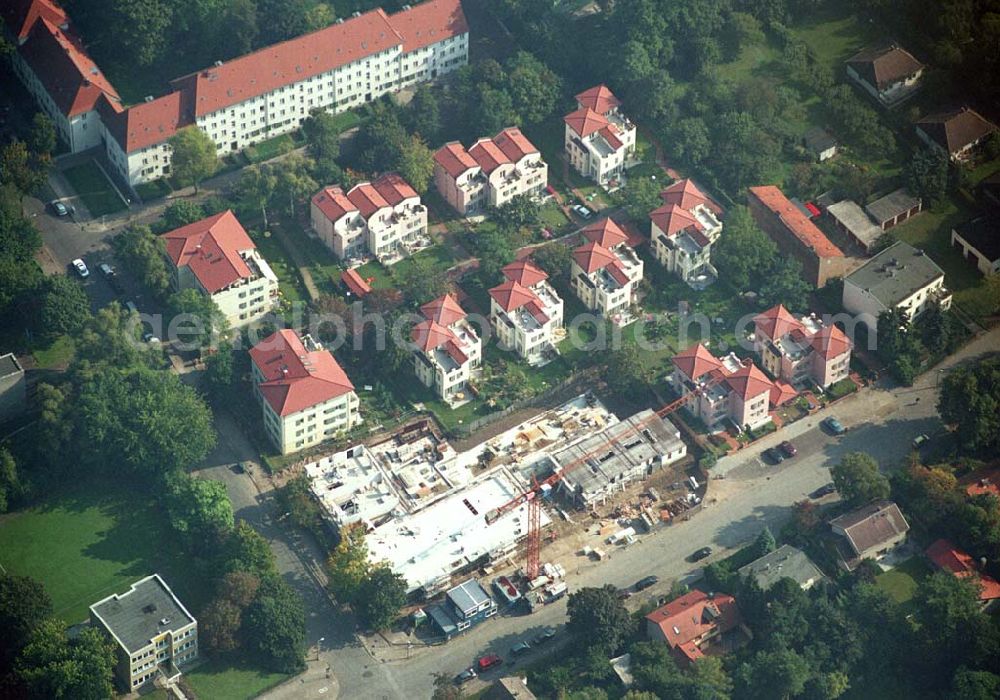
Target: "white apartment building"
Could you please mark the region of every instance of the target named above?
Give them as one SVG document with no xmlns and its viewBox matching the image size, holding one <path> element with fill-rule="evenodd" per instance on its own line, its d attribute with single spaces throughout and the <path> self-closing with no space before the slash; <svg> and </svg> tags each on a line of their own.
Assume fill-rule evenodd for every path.
<svg viewBox="0 0 1000 700">
<path fill-rule="evenodd" d="M 608 217 L 583 228 L 582 233 L 588 242 L 573 250 L 571 268 L 571 286 L 574 292 L 589 309 L 597 312 L 617 325 L 624 325 L 635 318 L 630 308 L 637 302 L 637 288 L 643 276 L 644 263 L 627 243 L 627 236 L 617 224 Z"/>
<path fill-rule="evenodd" d="M 489 290 L 491 298 L 490 322 L 497 334 L 501 347 L 514 351 L 531 365 L 541 365 L 558 355 L 556 347 L 557 337 L 563 326 L 563 301 L 547 281 L 548 274 L 529 261 L 523 260 L 506 265 L 502 270 L 506 279 L 503 283 Z"/>
<path fill-rule="evenodd" d="M 253 377 L 256 393 L 261 404 L 264 425 L 268 436 L 282 454 L 289 454 L 312 446 L 343 433 L 360 423 L 359 400 L 353 385 L 332 354 L 308 335 L 300 336 L 294 330 L 284 329 L 268 337 L 250 350 Z"/>
<path fill-rule="evenodd" d="M 812 383 L 824 388 L 848 377 L 852 347 L 852 343 L 836 325 L 826 324 L 814 314 L 797 318 L 780 304 L 754 317 L 753 347 L 764 367 L 770 374 L 800 389 Z"/>
<path fill-rule="evenodd" d="M 311 224 L 321 239 L 341 260 L 351 260 L 371 254 L 384 264 L 391 264 L 430 244 L 427 234 L 427 210 L 416 191 L 398 173 L 388 173 L 374 181 L 359 183 L 345 193 L 340 187 L 326 187 L 313 197 L 311 203 Z"/>
<path fill-rule="evenodd" d="M 636 126 L 618 110 L 621 103 L 605 85 L 599 85 L 575 96 L 578 109 L 564 117 L 564 148 L 567 160 L 574 169 L 584 176 L 603 184 L 622 174 L 630 157 L 636 150 Z"/>
<path fill-rule="evenodd" d="M 170 94 L 127 108 L 75 39 L 57 27 L 66 17 L 51 0 L 20 0 L 15 8 L 3 7 L 5 21 L 14 19 L 19 29 L 10 31 L 27 38 L 17 51 L 18 74 L 45 110 L 51 112 L 65 141 L 74 153 L 104 143 L 108 158 L 123 180 L 133 185 L 163 177 L 171 172 L 168 139 L 185 126 L 196 125 L 213 139 L 221 156 L 298 128 L 314 108 L 337 113 L 367 103 L 387 93 L 451 72 L 468 62 L 468 27 L 459 0 L 430 0 L 389 16 L 381 8 L 340 20 L 330 26 L 174 80 Z"/>
<path fill-rule="evenodd" d="M 172 285 L 175 290 L 196 289 L 210 297 L 233 328 L 244 326 L 260 319 L 275 307 L 279 300 L 279 284 L 276 276 L 231 210 L 223 212 L 163 234 L 167 257 L 173 269 Z"/>
<path fill-rule="evenodd" d="M 661 192 L 664 204 L 650 213 L 652 250 L 659 263 L 696 289 L 703 289 L 716 280 L 718 274 L 710 260 L 712 244 L 717 240 L 722 231 L 722 224 L 718 217 L 719 209 L 697 187 L 690 179 L 684 179 L 675 183 Z"/>
<path fill-rule="evenodd" d="M 90 606 L 90 625 L 105 632 L 116 644 L 115 678 L 122 691 L 130 693 L 161 676 L 174 682 L 182 673 L 179 667 L 190 663 L 198 657 L 198 623 L 157 573 L 135 582 L 126 593 L 111 595 Z"/>
<path fill-rule="evenodd" d="M 451 293 L 420 306 L 424 320 L 414 326 L 411 332 L 411 339 L 414 344 L 414 366 L 417 377 L 426 386 L 434 390 L 437 395 L 449 403 L 459 403 L 469 398 L 469 384 L 476 370 L 481 366 L 482 354 L 482 341 L 475 329 L 467 320 L 465 313 Z"/>
<path fill-rule="evenodd" d="M 755 429 L 772 420 L 769 411 L 772 392 L 776 387 L 765 374 L 751 362 L 741 360 L 731 353 L 720 360 L 701 344 L 696 344 L 672 357 L 674 368 L 670 378 L 672 389 L 681 396 L 698 394 L 687 402 L 685 408 L 704 423 L 708 430 L 712 432 L 724 429 L 726 422 L 740 430 L 747 428 Z"/>
<path fill-rule="evenodd" d="M 437 190 L 454 209 L 465 217 L 484 213 L 488 207 L 499 207 L 518 195 L 540 196 L 547 185 L 547 165 L 537 148 L 515 127 L 508 127 L 492 138 L 480 138 L 467 151 L 459 142 L 450 142 L 436 152 L 434 177 Z"/>
<path fill-rule="evenodd" d="M 854 315 L 872 331 L 877 330 L 878 315 L 889 309 L 898 308 L 905 311 L 907 319 L 912 321 L 927 309 L 930 304 L 937 303 L 944 309 L 950 308 L 953 295 L 944 287 L 944 271 L 922 251 L 903 241 L 898 241 L 872 258 L 864 265 L 845 278 L 842 301 L 844 308 Z"/>
</svg>

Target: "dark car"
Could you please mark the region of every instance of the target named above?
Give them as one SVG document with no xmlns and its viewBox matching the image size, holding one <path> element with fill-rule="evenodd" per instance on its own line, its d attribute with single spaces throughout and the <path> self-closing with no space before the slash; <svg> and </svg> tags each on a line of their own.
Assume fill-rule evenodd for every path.
<svg viewBox="0 0 1000 700">
<path fill-rule="evenodd" d="M 241 474 L 246 472 L 245 466 L 241 461 L 232 465 L 231 469 L 234 473 Z"/>
<path fill-rule="evenodd" d="M 706 558 L 711 555 L 712 551 L 711 547 L 705 547 L 697 550 L 689 556 L 689 561 L 694 562 L 699 561 Z"/>
<path fill-rule="evenodd" d="M 500 665 L 504 662 L 498 654 L 488 654 L 479 658 L 477 662 L 478 669 L 480 673 Z"/>
<path fill-rule="evenodd" d="M 834 435 L 841 435 L 847 431 L 836 417 L 831 416 L 823 420 L 821 424 L 827 430 Z"/>
<path fill-rule="evenodd" d="M 797 449 L 792 442 L 786 440 L 781 443 L 778 447 L 782 454 L 787 458 L 791 458 L 797 455 Z"/>
<path fill-rule="evenodd" d="M 778 464 L 784 461 L 784 457 L 778 449 L 774 448 L 767 448 L 762 454 L 762 458 L 767 462 L 771 464 Z"/>
<path fill-rule="evenodd" d="M 636 582 L 634 586 L 635 591 L 641 591 L 654 585 L 659 581 L 658 577 L 654 575 L 650 575 Z"/>
<path fill-rule="evenodd" d="M 476 673 L 475 669 L 470 667 L 464 670 L 455 676 L 454 682 L 458 685 L 461 685 L 476 678 L 478 674 Z"/>
<path fill-rule="evenodd" d="M 549 642 L 554 639 L 557 633 L 554 628 L 547 628 L 533 638 L 532 643 L 533 645 L 538 646 Z"/>
<path fill-rule="evenodd" d="M 810 498 L 818 499 L 831 494 L 835 492 L 836 489 L 833 483 L 827 483 L 810 493 Z"/>
<path fill-rule="evenodd" d="M 518 657 L 530 652 L 532 648 L 530 643 L 526 641 L 522 641 L 513 645 L 510 649 L 511 656 Z"/>
<path fill-rule="evenodd" d="M 63 202 L 57 200 L 50 202 L 50 206 L 54 214 L 59 217 L 63 217 L 69 215 L 69 210 Z"/>
</svg>

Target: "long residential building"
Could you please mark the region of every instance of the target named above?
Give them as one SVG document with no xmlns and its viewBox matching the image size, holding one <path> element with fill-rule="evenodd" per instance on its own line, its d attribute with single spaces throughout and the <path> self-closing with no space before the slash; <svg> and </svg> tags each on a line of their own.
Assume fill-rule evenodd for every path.
<svg viewBox="0 0 1000 700">
<path fill-rule="evenodd" d="M 231 327 L 238 328 L 257 321 L 273 309 L 279 300 L 279 284 L 276 276 L 232 211 L 227 211 L 184 226 L 162 235 L 168 260 L 173 270 L 172 285 L 176 290 L 196 289 L 213 300 Z"/>
<path fill-rule="evenodd" d="M 754 349 L 760 358 L 763 366 L 771 375 L 802 389 L 811 382 L 824 388 L 848 377 L 852 343 L 836 325 L 825 323 L 814 314 L 797 318 L 780 304 L 754 317 Z"/>
<path fill-rule="evenodd" d="M 397 173 L 388 173 L 371 182 L 360 182 L 346 192 L 339 187 L 326 187 L 311 199 L 311 224 L 321 239 L 341 260 L 349 260 L 371 254 L 386 265 L 396 262 L 428 244 L 427 233 L 427 209 L 412 186 Z"/>
<path fill-rule="evenodd" d="M 475 329 L 467 320 L 465 312 L 450 293 L 421 306 L 421 310 L 424 320 L 416 324 L 411 331 L 411 339 L 415 346 L 414 359 L 416 375 L 424 385 L 434 390 L 437 395 L 446 401 L 456 403 L 468 398 L 469 384 L 475 370 L 480 367 L 482 356 L 482 341 Z"/>
<path fill-rule="evenodd" d="M 128 107 L 86 53 L 63 11 L 51 0 L 12 0 L 0 10 L 10 33 L 18 45 L 14 57 L 15 72 L 52 120 L 73 153 L 102 145 L 121 180 L 133 185 L 170 175 L 170 138 L 181 128 L 196 125 L 213 139 L 220 155 L 239 150 L 269 138 L 297 129 L 314 108 L 337 113 L 367 103 L 381 96 L 455 70 L 468 62 L 468 26 L 459 0 L 431 0 L 390 15 L 381 8 L 336 21 L 333 25 L 176 79 L 167 94 Z"/>
<path fill-rule="evenodd" d="M 637 288 L 643 277 L 644 263 L 628 244 L 627 234 L 612 220 L 606 217 L 582 229 L 582 233 L 588 242 L 572 251 L 571 274 L 571 287 L 581 301 L 591 310 L 597 312 L 617 325 L 626 325 L 634 316 L 630 310 L 637 301 Z"/>
<path fill-rule="evenodd" d="M 779 188 L 770 186 L 749 187 L 748 206 L 757 224 L 777 245 L 782 254 L 796 259 L 802 264 L 802 276 L 816 288 L 822 288 L 831 278 L 842 277 L 850 271 L 851 262 L 837 246 L 785 196 Z"/>
<path fill-rule="evenodd" d="M 334 437 L 352 428 L 360 422 L 359 399 L 351 382 L 332 354 L 308 335 L 300 336 L 295 330 L 283 329 L 266 338 L 250 350 L 253 377 L 256 394 L 261 405 L 265 432 L 283 455 L 307 448 Z"/>
<path fill-rule="evenodd" d="M 523 260 L 506 265 L 502 270 L 506 279 L 503 283 L 489 290 L 491 301 L 490 319 L 502 347 L 513 350 L 530 364 L 539 365 L 556 356 L 556 335 L 563 327 L 563 302 L 547 280 L 548 274 L 529 261 Z"/>
<path fill-rule="evenodd" d="M 717 240 L 722 231 L 722 224 L 718 217 L 721 212 L 717 206 L 703 194 L 689 178 L 677 182 L 663 190 L 660 195 L 664 204 L 650 213 L 652 250 L 658 262 L 694 288 L 703 289 L 716 280 L 718 274 L 710 260 L 712 244 Z"/>
<path fill-rule="evenodd" d="M 464 216 L 482 215 L 490 207 L 499 207 L 520 195 L 539 196 L 547 185 L 548 164 L 542 159 L 539 151 L 517 127 L 508 127 L 493 137 L 480 138 L 467 150 L 458 142 L 447 143 L 435 153 L 434 181 L 438 192 L 454 209 Z"/>
<path fill-rule="evenodd" d="M 568 163 L 582 175 L 604 184 L 623 173 L 628 159 L 636 150 L 636 126 L 618 110 L 622 102 L 604 85 L 598 85 L 575 96 L 577 109 L 564 117 L 564 148 Z"/>
</svg>

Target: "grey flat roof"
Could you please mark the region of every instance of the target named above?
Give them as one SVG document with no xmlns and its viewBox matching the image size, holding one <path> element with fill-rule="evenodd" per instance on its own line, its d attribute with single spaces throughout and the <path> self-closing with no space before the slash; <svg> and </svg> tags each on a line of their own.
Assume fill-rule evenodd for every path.
<svg viewBox="0 0 1000 700">
<path fill-rule="evenodd" d="M 133 584 L 127 592 L 110 596 L 90 606 L 91 612 L 103 622 L 105 626 L 129 653 L 133 653 L 149 645 L 152 639 L 167 631 L 178 631 L 196 621 L 156 573 Z M 160 624 L 166 618 L 166 623 Z"/>
<path fill-rule="evenodd" d="M 810 580 L 817 581 L 824 575 L 805 553 L 795 547 L 786 544 L 772 552 L 740 568 L 738 572 L 741 577 L 753 576 L 762 590 L 767 590 L 782 578 L 790 578 L 801 586 L 807 584 Z"/>
<path fill-rule="evenodd" d="M 5 377 L 24 372 L 13 353 L 7 353 L 7 354 L 0 356 L 0 377 Z"/>
<path fill-rule="evenodd" d="M 851 200 L 845 200 L 827 207 L 828 213 L 866 246 L 870 247 L 882 233 L 881 228 L 873 223 L 867 213 L 855 202 Z"/>
<path fill-rule="evenodd" d="M 490 600 L 490 596 L 482 586 L 474 579 L 470 579 L 449 590 L 446 595 L 458 609 L 467 615 L 485 602 Z"/>
<path fill-rule="evenodd" d="M 975 219 L 956 226 L 955 230 L 958 235 L 981 254 L 987 258 L 991 263 L 1000 259 L 1000 219 L 993 215 L 979 217 Z"/>
<path fill-rule="evenodd" d="M 912 209 L 920 204 L 920 199 L 912 195 L 904 188 L 900 188 L 868 204 L 866 210 L 876 222 L 880 224 Z"/>
<path fill-rule="evenodd" d="M 844 281 L 860 288 L 866 290 L 887 308 L 892 308 L 918 290 L 928 285 L 945 274 L 941 268 L 924 253 L 905 242 L 899 241 L 872 258 L 863 266 L 848 276 Z"/>
</svg>

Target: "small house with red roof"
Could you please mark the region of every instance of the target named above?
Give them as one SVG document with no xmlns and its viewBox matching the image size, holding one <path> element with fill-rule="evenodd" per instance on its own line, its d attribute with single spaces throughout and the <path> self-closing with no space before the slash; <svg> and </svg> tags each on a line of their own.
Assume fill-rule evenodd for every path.
<svg viewBox="0 0 1000 700">
<path fill-rule="evenodd" d="M 700 342 L 680 352 L 672 358 L 673 370 L 669 378 L 672 388 L 680 396 L 693 396 L 684 407 L 701 420 L 711 432 L 722 430 L 727 422 L 739 430 L 755 429 L 771 421 L 770 408 L 772 394 L 780 397 L 782 390 L 775 391 L 775 385 L 767 375 L 749 360 L 741 360 L 732 353 L 718 359 Z"/>
<path fill-rule="evenodd" d="M 311 222 L 313 229 L 338 258 L 346 261 L 372 255 L 384 264 L 392 264 L 430 244 L 427 234 L 427 208 L 421 202 L 420 196 L 402 176 L 391 171 L 371 182 L 360 182 L 345 192 L 340 187 L 330 186 L 315 194 L 311 201 Z"/>
<path fill-rule="evenodd" d="M 576 95 L 577 109 L 564 117 L 564 146 L 567 162 L 584 177 L 588 177 L 603 185 L 621 175 L 636 147 L 636 126 L 619 111 L 621 103 L 606 85 L 599 85 Z"/>
<path fill-rule="evenodd" d="M 652 250 L 658 261 L 669 271 L 677 275 L 695 289 L 704 289 L 717 279 L 717 272 L 710 260 L 712 244 L 717 240 L 722 231 L 722 224 L 717 215 L 717 208 L 690 179 L 683 179 L 667 187 L 660 195 L 664 203 L 650 213 Z"/>
<path fill-rule="evenodd" d="M 529 260 L 520 260 L 501 268 L 505 278 L 503 283 L 489 290 L 491 301 L 490 320 L 502 348 L 514 351 L 531 365 L 541 365 L 554 358 L 558 353 L 556 345 L 562 334 L 563 320 L 563 301 L 547 281 L 548 275 Z"/>
<path fill-rule="evenodd" d="M 951 574 L 958 578 L 974 579 L 979 587 L 979 598 L 982 605 L 987 606 L 994 606 L 1000 598 L 1000 584 L 992 577 L 983 571 L 972 556 L 956 547 L 947 539 L 938 539 L 926 550 L 925 554 L 932 563 L 944 572 Z"/>
<path fill-rule="evenodd" d="M 713 647 L 718 647 L 725 636 L 731 633 L 749 635 L 734 597 L 727 594 L 710 594 L 696 589 L 646 615 L 646 635 L 652 641 L 662 641 L 666 643 L 677 661 L 685 665 L 692 663 L 703 657 Z"/>
<path fill-rule="evenodd" d="M 468 150 L 458 142 L 447 143 L 434 154 L 435 167 L 434 178 L 436 189 L 454 209 L 464 216 L 482 215 L 489 207 L 499 207 L 519 195 L 538 196 L 546 189 L 548 167 L 538 150 L 517 127 L 508 127 L 495 136 L 480 138 Z"/>
<path fill-rule="evenodd" d="M 334 437 L 356 426 L 360 421 L 358 397 L 351 382 L 332 354 L 308 335 L 302 336 L 292 329 L 283 329 L 261 341 L 249 351 L 256 394 L 261 404 L 265 432 L 283 455 L 307 448 Z"/>
<path fill-rule="evenodd" d="M 627 242 L 628 238 L 624 231 L 609 217 L 590 223 L 581 232 L 586 242 L 572 252 L 571 273 L 571 286 L 574 292 L 587 307 L 620 326 L 628 323 L 635 317 L 632 308 L 637 302 L 637 288 L 643 276 L 644 264 Z"/>
<path fill-rule="evenodd" d="M 780 304 L 757 315 L 754 319 L 753 343 L 762 365 L 771 375 L 801 389 L 813 383 L 824 389 L 848 376 L 850 359 L 853 345 L 845 333 L 832 323 L 826 323 L 815 314 L 797 317 Z"/>
<path fill-rule="evenodd" d="M 162 234 L 168 261 L 173 269 L 172 284 L 175 290 L 196 289 L 211 298 L 232 327 L 238 328 L 258 320 L 273 309 L 279 299 L 279 285 L 277 277 L 231 210 L 229 210 Z"/>
<path fill-rule="evenodd" d="M 411 328 L 411 339 L 414 350 L 415 373 L 424 385 L 434 390 L 437 395 L 450 404 L 457 405 L 471 399 L 469 384 L 482 361 L 482 342 L 476 330 L 466 318 L 466 314 L 452 294 L 447 294 L 419 307 L 424 319 Z"/>
</svg>

